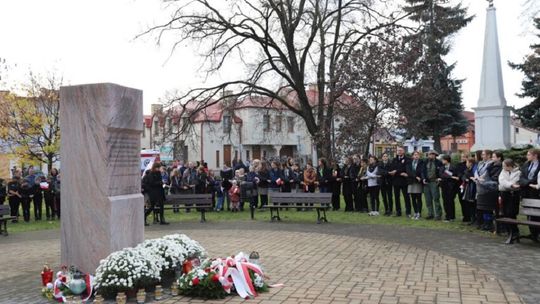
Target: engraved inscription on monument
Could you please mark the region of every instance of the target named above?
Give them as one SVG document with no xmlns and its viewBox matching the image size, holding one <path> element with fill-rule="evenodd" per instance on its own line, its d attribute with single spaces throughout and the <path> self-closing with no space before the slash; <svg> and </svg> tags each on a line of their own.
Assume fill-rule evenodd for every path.
<svg viewBox="0 0 540 304">
<path fill-rule="evenodd" d="M 119 129 L 109 128 L 109 133 L 107 139 L 108 153 L 107 157 L 108 161 L 107 166 L 110 173 L 111 179 L 109 186 L 109 196 L 129 194 L 140 192 L 140 174 L 139 170 L 140 158 L 139 154 L 140 146 L 140 136 L 138 131 L 131 131 L 123 129 Z M 122 179 L 122 182 L 115 182 Z"/>
</svg>

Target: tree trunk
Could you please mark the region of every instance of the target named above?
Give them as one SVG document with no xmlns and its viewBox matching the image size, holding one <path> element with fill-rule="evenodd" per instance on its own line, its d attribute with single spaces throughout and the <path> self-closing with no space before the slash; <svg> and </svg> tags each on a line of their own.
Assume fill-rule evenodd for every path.
<svg viewBox="0 0 540 304">
<path fill-rule="evenodd" d="M 433 136 L 434 144 L 434 149 L 440 153 L 442 153 L 442 149 L 440 140 L 442 136 L 434 134 Z"/>
<path fill-rule="evenodd" d="M 48 175 L 50 175 L 53 167 L 53 156 L 47 156 L 47 165 Z"/>
</svg>

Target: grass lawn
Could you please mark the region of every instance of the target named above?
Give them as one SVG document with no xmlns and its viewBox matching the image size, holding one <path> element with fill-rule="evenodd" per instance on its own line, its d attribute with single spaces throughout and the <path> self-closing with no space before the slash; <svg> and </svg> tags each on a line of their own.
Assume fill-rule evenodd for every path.
<svg viewBox="0 0 540 304">
<path fill-rule="evenodd" d="M 391 217 L 379 216 L 375 217 L 369 216 L 365 213 L 345 213 L 343 199 L 341 203 L 342 206 L 340 211 L 328 211 L 327 216 L 329 223 L 366 224 L 376 224 L 440 229 L 465 232 L 485 233 L 478 230 L 461 222 L 461 210 L 458 200 L 455 201 L 456 211 L 456 221 L 448 223 L 424 219 L 416 220 L 409 219 L 405 215 L 404 200 L 401 200 L 403 216 L 399 217 Z M 19 223 L 8 223 L 8 232 L 13 233 L 50 229 L 56 229 L 60 228 L 60 220 L 50 221 L 43 220 L 39 221 L 33 221 L 33 210 L 31 210 L 31 221 L 27 223 L 19 219 Z M 249 209 L 247 207 L 244 212 L 233 213 L 224 211 L 220 212 L 208 212 L 206 218 L 209 225 L 213 222 L 234 221 L 245 221 L 247 225 L 251 221 Z M 294 209 L 279 211 L 283 222 L 316 223 L 316 210 L 299 212 Z M 173 223 L 180 222 L 197 222 L 200 218 L 200 213 L 193 210 L 191 213 L 187 213 L 183 210 L 179 213 L 173 213 L 172 210 L 167 210 L 165 216 L 166 220 Z M 262 211 L 257 210 L 255 214 L 255 221 L 270 221 L 270 210 Z M 427 209 L 423 201 L 423 215 L 427 217 Z M 152 214 L 148 219 L 148 223 L 152 223 Z M 381 204 L 381 214 L 383 211 L 382 202 Z M 45 218 L 44 212 L 42 217 Z"/>
</svg>

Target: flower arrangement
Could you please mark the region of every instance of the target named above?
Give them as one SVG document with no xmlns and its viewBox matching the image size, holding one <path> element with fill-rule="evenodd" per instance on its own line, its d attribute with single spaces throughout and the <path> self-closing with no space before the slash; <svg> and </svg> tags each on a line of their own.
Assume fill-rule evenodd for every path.
<svg viewBox="0 0 540 304">
<path fill-rule="evenodd" d="M 161 279 L 160 274 L 162 266 L 163 260 L 153 253 L 150 249 L 142 247 L 136 248 L 128 248 L 112 253 L 105 259 L 101 261 L 96 271 L 95 287 L 102 296 L 110 299 L 115 297 L 118 292 L 125 292 L 136 289 L 153 287 Z"/>
<path fill-rule="evenodd" d="M 171 240 L 167 239 L 151 239 L 153 240 L 148 240 L 140 244 L 135 248 L 147 250 L 156 256 L 156 258 L 161 260 L 159 264 L 161 265 L 161 270 L 169 270 L 174 269 L 182 265 L 187 255 L 186 249 L 181 245 Z"/>
<path fill-rule="evenodd" d="M 212 271 L 210 267 L 212 262 L 206 261 L 199 266 L 195 267 L 187 273 L 184 274 L 179 278 L 178 283 L 179 292 L 183 295 L 208 299 L 220 299 L 225 298 L 228 294 L 224 289 L 219 281 L 219 275 L 216 271 Z"/>
<path fill-rule="evenodd" d="M 205 249 L 196 241 L 183 234 L 175 234 L 169 235 L 163 237 L 162 239 L 172 241 L 182 246 L 186 252 L 185 259 L 189 259 L 194 258 L 202 259 L 206 257 L 207 253 Z"/>
<path fill-rule="evenodd" d="M 238 255 L 221 259 L 207 260 L 195 267 L 190 271 L 182 275 L 178 281 L 180 294 L 208 299 L 223 298 L 227 295 L 233 292 L 237 293 L 241 298 L 252 298 L 257 296 L 258 292 L 268 292 L 268 286 L 265 282 L 265 276 L 261 268 L 257 264 L 249 262 L 248 258 L 243 253 L 239 253 Z"/>
<path fill-rule="evenodd" d="M 167 235 L 163 238 L 147 240 L 134 248 L 127 248 L 110 254 L 106 259 L 102 260 L 96 271 L 95 289 L 106 298 L 113 298 L 119 292 L 127 292 L 136 290 L 142 288 L 148 289 L 153 287 L 159 282 L 163 282 L 167 277 L 172 276 L 172 280 L 175 280 L 174 275 L 176 269 L 180 269 L 188 259 L 198 259 L 206 256 L 206 250 L 197 242 L 182 234 Z"/>
</svg>

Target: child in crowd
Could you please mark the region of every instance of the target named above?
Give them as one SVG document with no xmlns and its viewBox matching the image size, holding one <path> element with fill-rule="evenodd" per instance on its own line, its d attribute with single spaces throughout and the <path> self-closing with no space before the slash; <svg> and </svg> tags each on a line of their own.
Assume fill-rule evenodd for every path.
<svg viewBox="0 0 540 304">
<path fill-rule="evenodd" d="M 240 188 L 238 184 L 237 180 L 233 180 L 231 189 L 229 190 L 229 194 L 232 206 L 231 208 L 232 212 L 237 212 L 239 211 L 240 199 Z"/>
</svg>

